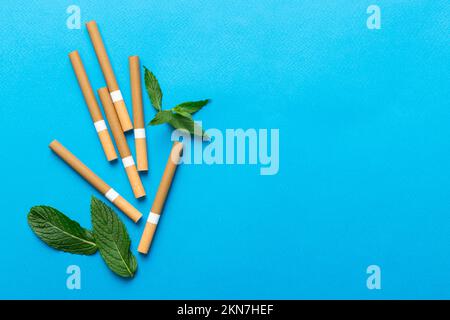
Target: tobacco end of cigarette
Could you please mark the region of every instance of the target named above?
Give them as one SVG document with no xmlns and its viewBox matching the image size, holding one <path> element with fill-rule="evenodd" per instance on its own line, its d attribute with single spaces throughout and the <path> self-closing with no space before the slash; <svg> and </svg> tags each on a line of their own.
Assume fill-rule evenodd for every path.
<svg viewBox="0 0 450 320">
<path fill-rule="evenodd" d="M 131 56 L 129 56 L 128 61 L 129 59 L 129 63 L 130 73 L 135 72 L 139 72 L 140 65 L 139 56 L 135 55 Z"/>
<path fill-rule="evenodd" d="M 114 102 L 115 109 L 117 113 L 123 132 L 125 132 L 129 131 L 133 129 L 133 125 L 130 118 L 129 114 L 124 101 L 122 100 Z"/>
<path fill-rule="evenodd" d="M 142 254 L 146 254 L 144 255 L 148 254 L 148 250 L 150 249 L 146 249 L 139 247 L 138 248 L 138 252 Z"/>
<path fill-rule="evenodd" d="M 69 53 L 69 57 L 70 57 L 74 56 L 79 55 L 78 51 L 76 50 L 73 51 Z"/>
<path fill-rule="evenodd" d="M 53 150 L 54 150 L 55 147 L 60 144 L 55 138 L 49 145 L 49 148 Z"/>
<path fill-rule="evenodd" d="M 135 198 L 140 198 L 146 196 L 146 193 L 142 183 L 139 176 L 137 169 L 135 165 L 131 165 L 133 166 L 126 167 L 125 170 L 127 174 L 132 187 L 132 190 L 134 194 Z"/>
<path fill-rule="evenodd" d="M 177 165 L 179 162 L 182 154 L 183 148 L 183 143 L 179 142 L 180 141 L 175 141 L 172 147 L 171 151 L 170 158 L 173 163 Z"/>
<path fill-rule="evenodd" d="M 156 229 L 156 225 L 147 222 L 138 247 L 138 252 L 142 254 L 147 254 L 149 250 L 154 234 Z"/>
<path fill-rule="evenodd" d="M 122 196 L 118 196 L 114 201 L 113 203 L 123 212 L 131 219 L 136 223 L 141 219 L 142 215 L 139 211 L 135 208 L 126 200 Z"/>
<path fill-rule="evenodd" d="M 140 214 L 140 215 L 135 217 L 133 220 L 136 224 L 142 217 L 142 214 Z"/>
<path fill-rule="evenodd" d="M 108 88 L 106 87 L 102 87 L 97 90 L 97 91 L 99 95 L 101 94 L 105 94 L 105 92 L 109 94 Z"/>
<path fill-rule="evenodd" d="M 104 130 L 100 132 L 99 131 L 98 135 L 105 154 L 108 161 L 112 161 L 117 159 L 118 157 L 108 131 Z"/>
<path fill-rule="evenodd" d="M 173 147 L 177 153 L 178 152 L 180 155 L 183 148 L 183 143 L 178 141 L 175 141 L 173 145 Z"/>
<path fill-rule="evenodd" d="M 96 21 L 95 20 L 91 20 L 91 21 L 86 22 L 86 25 L 87 27 L 96 25 Z"/>
<path fill-rule="evenodd" d="M 114 161 L 118 159 L 117 155 L 113 155 L 107 154 L 106 157 L 107 157 L 107 161 L 110 162 Z"/>
</svg>

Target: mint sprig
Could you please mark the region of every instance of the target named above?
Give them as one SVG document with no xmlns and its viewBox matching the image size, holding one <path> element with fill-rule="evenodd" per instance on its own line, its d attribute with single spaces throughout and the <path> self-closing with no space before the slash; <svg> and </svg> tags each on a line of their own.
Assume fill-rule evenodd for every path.
<svg viewBox="0 0 450 320">
<path fill-rule="evenodd" d="M 48 206 L 36 206 L 30 209 L 28 216 L 28 222 L 31 228 L 38 237 L 48 245 L 53 248 L 58 250 L 75 254 L 88 255 L 92 255 L 98 250 L 107 265 L 113 272 L 122 277 L 133 277 L 137 269 L 137 262 L 135 256 L 131 253 L 130 248 L 131 241 L 125 226 L 115 212 L 103 202 L 92 196 L 91 203 L 91 218 L 93 226 L 93 232 L 83 228 L 75 221 L 72 220 L 58 210 Z"/>
<path fill-rule="evenodd" d="M 190 114 L 194 114 L 195 113 L 201 109 L 211 101 L 208 99 L 204 100 L 191 102 L 185 102 L 178 105 L 173 108 L 174 113 L 175 112 L 185 112 Z"/>
<path fill-rule="evenodd" d="M 158 81 L 154 74 L 149 69 L 144 66 L 145 76 L 145 86 L 152 105 L 157 112 L 154 118 L 150 121 L 149 125 L 157 125 L 167 123 L 176 129 L 180 129 L 188 131 L 190 134 L 202 137 L 208 138 L 202 127 L 193 120 L 192 115 L 199 111 L 211 101 L 210 99 L 181 103 L 168 110 L 162 110 L 162 97 L 163 95 Z"/>
<path fill-rule="evenodd" d="M 92 233 L 88 230 L 83 228 L 76 222 L 72 220 L 58 210 L 48 206 L 36 206 L 31 208 L 27 218 L 29 225 L 36 235 L 49 246 L 55 249 L 74 254 L 91 255 L 97 251 L 97 247 Z"/>
<path fill-rule="evenodd" d="M 157 125 L 167 123 L 171 120 L 172 116 L 172 112 L 169 110 L 163 110 L 159 112 L 155 115 L 155 117 L 150 121 L 150 125 Z"/>
<path fill-rule="evenodd" d="M 144 66 L 145 74 L 145 84 L 148 95 L 151 101 L 152 106 L 158 111 L 162 111 L 162 92 L 159 84 L 157 79 L 151 71 L 149 70 Z"/>
<path fill-rule="evenodd" d="M 94 237 L 100 253 L 103 259 L 111 270 L 120 276 L 125 277 L 133 277 L 137 267 L 136 257 L 131 253 L 130 248 L 131 242 L 125 226 L 114 211 L 99 199 L 92 197 L 91 206 L 91 217 L 93 228 Z"/>
</svg>

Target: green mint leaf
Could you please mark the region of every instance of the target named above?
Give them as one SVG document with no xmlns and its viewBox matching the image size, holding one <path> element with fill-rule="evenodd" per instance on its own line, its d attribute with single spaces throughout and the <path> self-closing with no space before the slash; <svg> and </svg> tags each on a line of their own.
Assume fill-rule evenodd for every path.
<svg viewBox="0 0 450 320">
<path fill-rule="evenodd" d="M 201 109 L 207 104 L 211 101 L 208 99 L 204 100 L 191 102 L 185 102 L 178 105 L 173 108 L 173 111 L 178 113 L 183 112 L 190 114 L 194 114 L 195 113 Z"/>
<path fill-rule="evenodd" d="M 131 241 L 124 224 L 113 210 L 99 199 L 92 197 L 91 204 L 91 215 L 94 237 L 101 255 L 107 265 L 113 272 L 122 277 L 133 277 L 137 268 L 137 262 L 135 256 L 131 253 L 130 248 Z"/>
<path fill-rule="evenodd" d="M 173 111 L 178 114 L 184 117 L 186 117 L 192 119 L 192 115 L 189 113 L 185 111 L 177 109 L 174 108 Z"/>
<path fill-rule="evenodd" d="M 151 71 L 144 66 L 145 73 L 145 77 L 144 75 L 146 89 L 152 105 L 157 111 L 161 111 L 162 109 L 162 96 L 163 96 L 157 79 Z"/>
<path fill-rule="evenodd" d="M 95 243 L 94 238 L 90 231 L 83 228 L 76 222 L 72 220 L 58 210 L 48 206 L 36 206 L 31 208 L 27 218 L 29 225 L 36 235 L 49 246 L 55 249 L 75 254 L 88 255 L 92 255 L 97 251 L 97 247 Z"/>
<path fill-rule="evenodd" d="M 169 110 L 165 110 L 158 112 L 155 117 L 151 120 L 149 124 L 152 125 L 157 125 L 165 123 L 168 123 L 172 117 L 173 113 Z"/>
<path fill-rule="evenodd" d="M 203 130 L 199 125 L 195 123 L 191 116 L 185 116 L 181 114 L 177 113 L 174 113 L 169 121 L 170 124 L 176 129 L 183 129 L 194 135 L 202 137 L 207 137 Z"/>
</svg>

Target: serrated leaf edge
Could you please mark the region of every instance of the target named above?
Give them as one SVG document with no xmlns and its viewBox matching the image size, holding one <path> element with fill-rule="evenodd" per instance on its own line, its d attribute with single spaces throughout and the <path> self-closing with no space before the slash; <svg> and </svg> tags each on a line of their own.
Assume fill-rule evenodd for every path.
<svg viewBox="0 0 450 320">
<path fill-rule="evenodd" d="M 72 238 L 79 240 L 80 242 L 88 244 L 98 249 L 97 244 L 94 242 L 89 241 L 78 237 L 63 230 L 58 227 L 52 223 L 46 220 L 45 217 L 38 213 L 38 212 L 34 211 L 33 215 L 38 215 L 41 219 L 45 220 L 46 223 L 50 225 L 50 228 L 53 228 Z M 32 213 L 31 210 L 35 207 L 43 207 L 50 208 L 56 210 L 58 210 L 57 209 L 47 206 L 35 206 L 31 208 L 27 218 L 29 226 L 30 226 L 33 231 L 36 235 L 40 235 L 39 234 L 34 228 L 30 222 L 29 218 Z M 66 216 L 69 219 L 76 223 L 84 230 L 88 230 L 84 228 L 77 222 L 73 220 Z M 64 251 L 64 250 L 59 249 L 49 245 L 51 247 L 55 249 L 55 250 Z M 48 245 L 44 240 L 39 237 L 42 241 Z M 63 214 L 62 211 L 61 214 Z"/>
</svg>

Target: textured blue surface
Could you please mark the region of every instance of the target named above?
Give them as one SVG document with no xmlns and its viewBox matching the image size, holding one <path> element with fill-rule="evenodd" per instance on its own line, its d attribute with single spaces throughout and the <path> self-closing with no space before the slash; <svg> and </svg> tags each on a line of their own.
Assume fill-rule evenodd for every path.
<svg viewBox="0 0 450 320">
<path fill-rule="evenodd" d="M 450 6 L 448 1 L 327 0 L 319 1 L 128 1 L 124 4 L 101 1 L 1 1 L 0 54 L 0 80 L 2 144 L 0 162 L 2 170 L 0 241 L 0 298 L 374 298 L 450 298 L 450 117 L 449 54 Z M 71 50 L 79 50 L 94 88 L 105 86 L 84 22 L 94 19 L 98 22 L 120 86 L 131 111 L 127 56 L 136 54 L 158 77 L 164 92 L 164 103 L 168 108 L 181 101 L 210 98 L 214 101 L 197 115 L 208 128 L 280 128 L 280 172 L 275 176 L 261 176 L 256 165 L 184 165 L 178 171 L 149 257 L 138 256 L 139 270 L 134 281 L 121 280 L 107 269 L 99 255 L 88 257 L 65 254 L 48 248 L 29 229 L 25 216 L 32 205 L 47 204 L 58 208 L 85 226 L 90 227 L 89 209 L 90 195 L 100 196 L 47 148 L 48 143 L 56 137 L 147 215 L 171 147 L 169 126 L 152 127 L 148 130 L 150 173 L 142 177 L 149 196 L 143 201 L 134 200 L 121 164 L 106 163 L 67 55 Z M 373 263 L 382 268 L 382 290 L 366 289 L 366 268 Z M 66 28 L 66 8 L 71 4 L 80 5 L 83 25 L 81 31 Z M 66 289 L 66 266 L 78 264 L 82 271 L 82 290 Z M 366 8 L 372 3 L 381 7 L 382 30 L 368 30 Z M 143 228 L 124 218 L 135 251 Z M 146 122 L 155 114 L 145 95 Z"/>
</svg>

